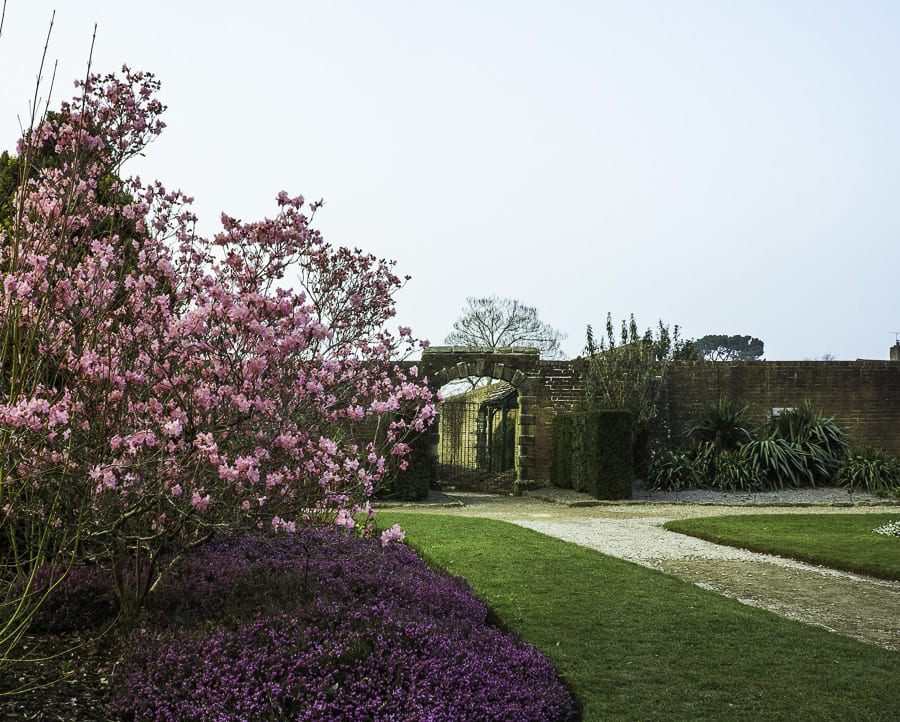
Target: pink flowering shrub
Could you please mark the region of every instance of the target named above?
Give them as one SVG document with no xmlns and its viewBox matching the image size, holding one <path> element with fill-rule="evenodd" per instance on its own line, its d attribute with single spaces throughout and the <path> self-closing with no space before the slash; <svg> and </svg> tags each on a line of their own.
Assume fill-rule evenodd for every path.
<svg viewBox="0 0 900 722">
<path fill-rule="evenodd" d="M 393 294 L 403 283 L 389 262 L 353 249 L 331 247 L 310 224 L 318 206 L 280 192 L 274 217 L 247 224 L 223 214 L 223 231 L 210 241 L 196 236 L 189 198 L 136 178 L 121 178 L 123 162 L 142 151 L 163 129 L 156 79 L 124 68 L 122 75 L 92 76 L 79 85 L 80 95 L 30 130 L 17 147 L 27 169 L 15 199 L 16 213 L 10 228 L 0 229 L 0 531 L 0 551 L 12 567 L 28 573 L 44 560 L 33 552 L 39 540 L 48 559 L 61 550 L 111 561 L 122 609 L 132 617 L 169 562 L 219 529 L 249 526 L 292 532 L 307 523 L 353 526 L 391 463 L 403 464 L 407 434 L 423 431 L 435 414 L 426 380 L 408 374 L 399 361 L 417 346 L 409 329 L 387 330 L 394 311 Z"/>
</svg>

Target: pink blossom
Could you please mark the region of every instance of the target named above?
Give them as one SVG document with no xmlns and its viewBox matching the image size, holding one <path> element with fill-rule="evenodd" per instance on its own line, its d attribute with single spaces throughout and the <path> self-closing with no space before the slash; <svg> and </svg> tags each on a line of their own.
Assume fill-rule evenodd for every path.
<svg viewBox="0 0 900 722">
<path fill-rule="evenodd" d="M 381 534 L 381 540 L 382 546 L 386 546 L 393 541 L 402 541 L 405 537 L 405 532 L 400 527 L 398 523 L 389 528 L 384 530 Z"/>
<path fill-rule="evenodd" d="M 163 426 L 163 431 L 167 436 L 176 437 L 181 435 L 183 429 L 181 422 L 177 419 L 173 419 L 166 422 Z"/>
<path fill-rule="evenodd" d="M 195 490 L 192 495 L 191 504 L 194 509 L 199 512 L 205 512 L 210 503 L 211 499 L 209 494 L 201 498 L 200 494 Z"/>
<path fill-rule="evenodd" d="M 356 526 L 356 522 L 346 509 L 340 509 L 337 514 L 334 520 L 334 525 L 347 529 L 352 529 Z"/>
</svg>

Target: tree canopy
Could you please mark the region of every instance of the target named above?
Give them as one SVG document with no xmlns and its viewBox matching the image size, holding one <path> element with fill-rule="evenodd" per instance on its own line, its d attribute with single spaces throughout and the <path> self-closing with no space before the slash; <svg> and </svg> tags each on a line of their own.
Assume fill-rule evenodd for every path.
<svg viewBox="0 0 900 722">
<path fill-rule="evenodd" d="M 693 342 L 698 355 L 705 360 L 714 361 L 749 361 L 760 360 L 764 353 L 764 342 L 757 338 L 745 335 L 708 334 Z"/>
<path fill-rule="evenodd" d="M 519 346 L 538 348 L 544 358 L 562 358 L 560 342 L 565 338 L 564 334 L 539 319 L 538 310 L 515 299 L 492 297 L 469 297 L 460 317 L 453 325 L 453 330 L 446 336 L 445 343 L 456 345 L 488 347 L 493 348 Z"/>
</svg>

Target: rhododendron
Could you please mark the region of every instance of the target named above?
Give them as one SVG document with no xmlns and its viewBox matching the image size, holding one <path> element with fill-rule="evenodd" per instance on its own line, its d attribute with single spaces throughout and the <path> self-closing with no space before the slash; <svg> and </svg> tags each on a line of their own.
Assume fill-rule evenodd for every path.
<svg viewBox="0 0 900 722">
<path fill-rule="evenodd" d="M 387 546 L 391 541 L 402 541 L 405 537 L 405 532 L 402 531 L 398 523 L 383 531 L 380 538 L 383 546 Z"/>
<path fill-rule="evenodd" d="M 160 577 L 160 549 L 180 551 L 203 542 L 219 529 L 270 524 L 281 531 L 295 532 L 298 523 L 316 522 L 354 528 L 353 512 L 373 494 L 392 463 L 405 466 L 406 436 L 423 430 L 434 418 L 433 396 L 416 370 L 407 373 L 400 361 L 419 345 L 405 326 L 390 333 L 394 294 L 403 284 L 390 263 L 356 249 L 332 247 L 310 224 L 319 204 L 279 191 L 274 217 L 247 224 L 223 213 L 222 232 L 210 240 L 197 236 L 188 196 L 122 174 L 122 164 L 142 151 L 164 128 L 156 78 L 124 68 L 121 75 L 91 76 L 79 85 L 80 95 L 34 126 L 19 143 L 18 152 L 29 168 L 16 193 L 12 227 L 0 229 L 0 364 L 0 505 L 9 510 L 1 520 L 3 535 L 12 540 L 12 565 L 34 564 L 20 539 L 54 519 L 62 520 L 52 544 L 134 567 L 131 574 L 116 573 L 123 609 L 131 614 Z"/>
<path fill-rule="evenodd" d="M 357 525 L 351 514 L 345 509 L 340 509 L 335 517 L 334 522 L 336 526 L 348 529 L 352 529 Z"/>
</svg>

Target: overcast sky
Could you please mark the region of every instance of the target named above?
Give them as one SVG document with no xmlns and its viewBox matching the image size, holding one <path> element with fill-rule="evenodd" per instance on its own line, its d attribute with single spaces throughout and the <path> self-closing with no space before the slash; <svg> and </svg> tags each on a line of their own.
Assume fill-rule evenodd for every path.
<svg viewBox="0 0 900 722">
<path fill-rule="evenodd" d="M 126 63 L 160 77 L 168 129 L 131 171 L 194 195 L 203 233 L 214 234 L 221 210 L 249 222 L 274 213 L 278 190 L 326 201 L 316 220 L 328 240 L 398 260 L 398 272 L 414 277 L 398 296 L 398 322 L 440 345 L 469 296 L 498 294 L 538 307 L 543 319 L 567 334 L 563 350 L 571 357 L 582 352 L 586 324 L 602 327 L 609 310 L 617 320 L 633 312 L 641 326 L 678 323 L 689 338 L 711 333 L 748 334 L 764 339 L 767 359 L 886 358 L 900 324 L 900 1 L 704 0 L 544 0 L 379 0 L 197 1 L 8 0 L 0 53 L 0 148 L 13 148 L 29 104 L 51 13 L 58 9 L 48 53 L 59 62 L 52 106 L 73 95 L 72 80 L 83 75 L 95 21 L 94 70 L 106 73 Z"/>
</svg>

